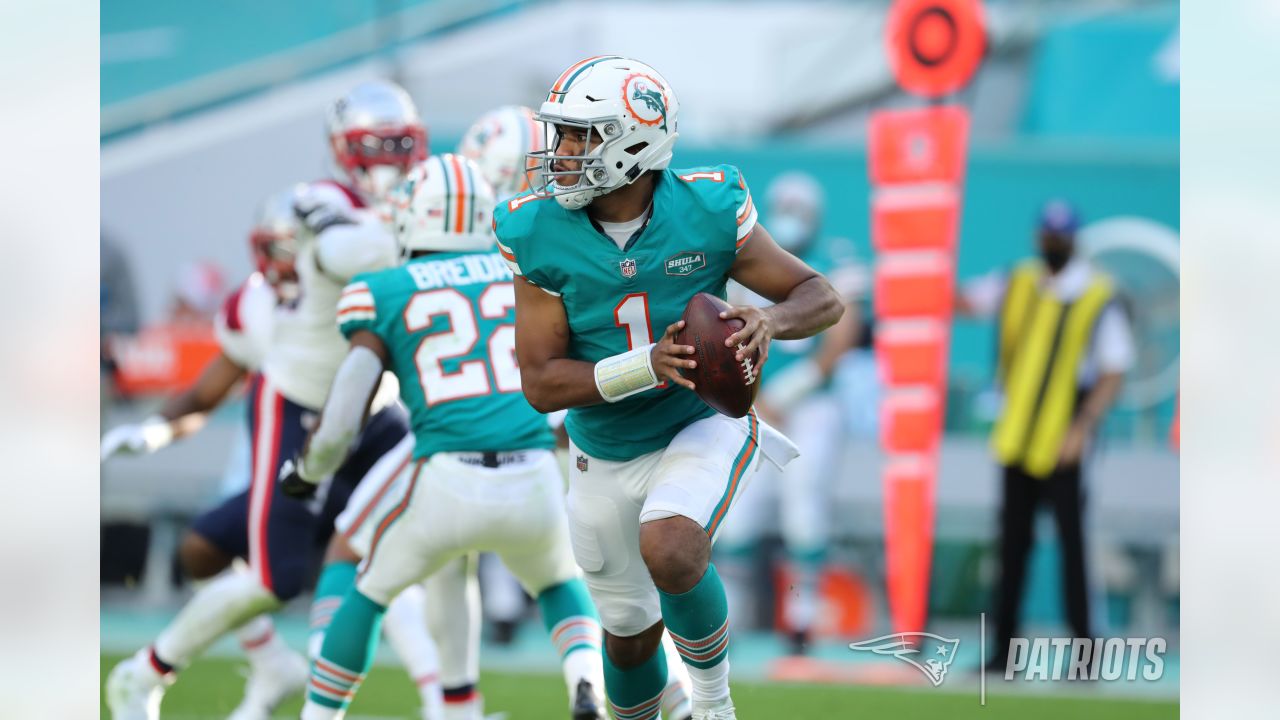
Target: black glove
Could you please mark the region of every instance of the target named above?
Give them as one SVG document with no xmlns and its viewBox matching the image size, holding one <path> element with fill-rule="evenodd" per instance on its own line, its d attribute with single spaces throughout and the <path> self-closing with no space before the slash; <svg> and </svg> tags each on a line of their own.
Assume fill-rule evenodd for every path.
<svg viewBox="0 0 1280 720">
<path fill-rule="evenodd" d="M 289 459 L 282 464 L 278 476 L 282 491 L 289 497 L 302 500 L 309 499 L 315 495 L 318 485 L 302 478 L 297 469 L 300 464 L 300 459 Z"/>
<path fill-rule="evenodd" d="M 328 228 L 336 225 L 351 224 L 355 222 L 349 215 L 346 209 L 329 201 L 323 197 L 311 192 L 301 191 L 294 197 L 294 210 L 295 214 L 304 227 L 314 235 L 318 235 Z"/>
</svg>

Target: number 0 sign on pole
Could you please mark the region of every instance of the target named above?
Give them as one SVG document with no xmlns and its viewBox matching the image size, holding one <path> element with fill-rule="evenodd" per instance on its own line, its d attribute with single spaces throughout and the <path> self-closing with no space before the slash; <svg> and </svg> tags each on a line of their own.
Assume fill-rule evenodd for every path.
<svg viewBox="0 0 1280 720">
<path fill-rule="evenodd" d="M 941 437 L 957 242 L 970 113 L 962 105 L 943 103 L 944 97 L 964 87 L 977 69 L 986 46 L 981 0 L 895 0 L 886 27 L 886 43 L 891 68 L 901 88 L 931 101 L 928 107 L 876 112 L 869 124 L 869 170 L 872 187 L 871 237 L 876 254 L 875 280 L 876 356 L 885 391 L 881 409 L 881 440 L 887 459 L 884 468 L 887 587 L 893 629 L 897 632 L 924 631 L 927 613 L 939 441 Z"/>
</svg>

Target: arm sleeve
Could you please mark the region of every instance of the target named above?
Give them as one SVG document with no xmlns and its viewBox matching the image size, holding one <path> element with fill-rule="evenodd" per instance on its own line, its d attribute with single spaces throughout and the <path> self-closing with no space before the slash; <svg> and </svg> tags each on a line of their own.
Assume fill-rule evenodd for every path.
<svg viewBox="0 0 1280 720">
<path fill-rule="evenodd" d="M 337 321 L 340 332 L 348 339 L 359 330 L 368 330 L 376 333 L 377 311 L 375 298 L 366 281 L 357 280 L 346 286 L 341 294 L 337 307 Z"/>
<path fill-rule="evenodd" d="M 361 428 L 366 409 L 382 375 L 383 369 L 381 361 L 373 351 L 366 347 L 357 346 L 352 348 L 337 371 L 322 413 L 320 423 L 310 438 L 298 470 L 304 479 L 316 481 L 335 472 L 346 458 Z"/>
<path fill-rule="evenodd" d="M 340 281 L 346 281 L 358 274 L 377 270 L 392 266 L 396 261 L 396 242 L 389 229 L 372 213 L 362 212 L 355 216 L 356 222 L 330 226 L 316 237 L 316 260 L 321 270 L 331 277 Z"/>
<path fill-rule="evenodd" d="M 1118 304 L 1113 302 L 1104 309 L 1098 320 L 1092 353 L 1099 372 L 1105 374 L 1129 372 L 1136 359 L 1136 350 L 1128 317 L 1124 311 Z"/>
</svg>

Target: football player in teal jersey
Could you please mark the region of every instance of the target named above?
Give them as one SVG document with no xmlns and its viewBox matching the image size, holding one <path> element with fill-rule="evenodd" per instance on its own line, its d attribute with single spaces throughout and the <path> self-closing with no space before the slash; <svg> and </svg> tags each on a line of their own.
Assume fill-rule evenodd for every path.
<svg viewBox="0 0 1280 720">
<path fill-rule="evenodd" d="M 698 397 L 680 370 L 694 368 L 693 348 L 674 343 L 686 302 L 700 290 L 723 297 L 729 277 L 776 303 L 768 308 L 737 306 L 724 314 L 746 324 L 725 342 L 743 359 L 757 350 L 765 362 L 770 339 L 808 337 L 835 323 L 842 313 L 841 301 L 824 277 L 776 245 L 758 219 L 747 186 L 737 168 L 727 165 L 678 171 L 668 169 L 677 132 L 678 101 L 668 82 L 649 65 L 618 56 L 596 56 L 576 63 L 559 76 L 537 115 L 548 133 L 548 150 L 531 155 L 537 163 L 531 190 L 500 205 L 494 215 L 499 249 L 515 274 L 516 344 L 526 398 L 544 413 L 570 407 L 566 425 L 571 441 L 569 509 L 573 548 L 605 627 L 605 678 L 613 714 L 621 720 L 656 719 L 667 672 L 659 644 L 664 623 L 692 675 L 694 720 L 735 719 L 728 681 L 728 609 L 723 585 L 709 560 L 712 542 L 747 478 L 764 458 L 782 466 L 795 455 L 794 445 L 751 413 L 739 420 L 717 414 Z"/>
<path fill-rule="evenodd" d="M 413 452 L 397 473 L 404 484 L 397 500 L 379 519 L 355 584 L 335 613 L 313 665 L 303 720 L 341 718 L 372 661 L 371 642 L 390 600 L 459 556 L 476 551 L 495 551 L 538 601 L 545 623 L 561 656 L 574 720 L 603 720 L 604 710 L 599 621 L 570 550 L 561 474 L 553 453 L 554 440 L 546 419 L 525 401 L 515 355 L 512 274 L 494 249 L 490 226 L 494 196 L 475 163 L 459 155 L 433 156 L 412 170 L 392 204 L 395 232 L 408 261 L 395 268 L 356 277 L 343 293 L 336 312 L 339 326 L 351 347 L 333 383 L 320 420 L 302 455 L 280 473 L 287 493 L 304 496 L 347 455 L 384 368 L 396 373 L 415 437 Z M 446 718 L 453 719 L 446 693 Z M 478 705 L 469 716 L 478 720 Z"/>
</svg>

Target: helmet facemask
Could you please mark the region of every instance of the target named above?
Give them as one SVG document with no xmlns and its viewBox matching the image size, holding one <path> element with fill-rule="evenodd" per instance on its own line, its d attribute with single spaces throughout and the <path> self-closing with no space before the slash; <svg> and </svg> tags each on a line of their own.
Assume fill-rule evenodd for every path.
<svg viewBox="0 0 1280 720">
<path fill-rule="evenodd" d="M 428 155 L 427 133 L 413 100 L 404 89 L 393 83 L 379 80 L 361 83 L 333 102 L 326 117 L 327 134 L 332 148 L 332 159 L 339 177 L 343 177 L 369 206 L 384 204 L 388 195 L 401 180 L 413 164 L 426 159 Z"/>
<path fill-rule="evenodd" d="M 251 233 L 250 242 L 253 253 L 255 267 L 276 293 L 279 299 L 287 302 L 296 298 L 298 286 L 298 278 L 296 269 L 297 241 L 293 231 L 267 227 L 257 227 Z"/>
<path fill-rule="evenodd" d="M 296 266 L 299 224 L 294 207 L 295 192 L 292 188 L 267 197 L 259 206 L 249 238 L 254 267 L 260 273 L 282 302 L 290 302 L 298 297 L 298 278 Z"/>
<path fill-rule="evenodd" d="M 544 124 L 547 136 L 546 149 L 528 153 L 529 183 L 536 196 L 554 197 L 567 209 L 580 209 L 596 198 L 633 182 L 644 173 L 646 159 L 660 153 L 667 153 L 675 138 L 673 133 L 663 147 L 655 148 L 645 141 L 625 135 L 625 120 L 618 116 L 607 116 L 586 120 L 547 115 L 540 112 L 535 114 L 535 120 Z M 561 154 L 559 150 L 563 137 L 562 128 L 582 129 L 584 151 L 580 154 Z M 577 170 L 555 170 L 555 163 L 568 161 L 578 163 Z M 560 178 L 576 178 L 571 185 L 560 182 Z M 621 144 L 629 141 L 630 145 L 624 148 Z"/>
<path fill-rule="evenodd" d="M 609 135 L 616 136 L 621 125 L 621 118 L 603 118 L 584 120 L 548 116 L 535 112 L 535 120 L 543 124 L 546 137 L 545 149 L 532 151 L 528 154 L 527 173 L 530 186 L 538 196 L 555 198 L 568 209 L 578 209 L 587 205 L 596 197 L 609 191 L 610 174 L 605 166 L 603 155 Z M 582 130 L 583 136 L 581 154 L 560 154 L 565 128 Z M 579 167 L 574 170 L 556 170 L 555 164 L 575 161 Z M 562 182 L 563 178 L 573 178 L 573 183 Z"/>
<path fill-rule="evenodd" d="M 374 203 L 383 202 L 402 181 L 411 165 L 427 158 L 426 132 L 420 125 L 375 131 L 362 128 L 354 129 L 332 138 L 335 160 L 356 185 L 356 189 L 368 200 Z"/>
</svg>

